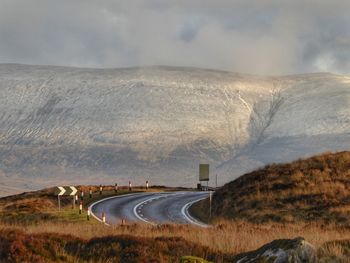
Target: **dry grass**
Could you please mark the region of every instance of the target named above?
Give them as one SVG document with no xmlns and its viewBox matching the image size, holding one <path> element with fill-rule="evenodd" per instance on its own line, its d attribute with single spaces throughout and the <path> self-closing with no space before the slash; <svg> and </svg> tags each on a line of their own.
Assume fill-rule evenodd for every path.
<svg viewBox="0 0 350 263">
<path fill-rule="evenodd" d="M 24 225 L 38 222 L 49 221 L 51 222 L 73 220 L 73 221 L 84 220 L 85 216 L 78 217 L 71 208 L 72 208 L 72 196 L 61 196 L 61 205 L 64 213 L 58 213 L 58 206 L 57 197 L 54 193 L 54 188 L 49 188 L 43 190 L 25 193 L 18 195 L 11 196 L 0 198 L 0 221 Z M 100 199 L 112 196 L 130 193 L 128 187 L 119 187 L 118 192 L 114 192 L 114 186 L 104 186 L 102 194 L 101 196 L 99 192 L 99 186 L 76 186 L 78 190 L 79 201 L 80 203 L 80 195 L 81 191 L 84 191 L 84 195 L 83 204 L 84 208 L 88 207 L 90 203 L 94 202 Z M 148 189 L 148 192 L 172 191 L 179 190 L 175 188 L 169 188 L 158 186 L 154 186 Z M 132 193 L 145 191 L 145 187 L 136 187 L 132 189 Z M 92 189 L 92 198 L 89 197 L 89 190 Z"/>
<path fill-rule="evenodd" d="M 87 222 L 84 215 L 79 215 L 70 208 L 71 199 L 63 200 L 64 210 L 58 213 L 56 207 L 56 199 L 53 195 L 52 189 L 0 199 L 0 236 L 7 241 L 0 244 L 14 253 L 32 253 L 33 261 L 39 262 L 43 257 L 45 261 L 85 262 L 91 260 L 99 262 L 138 262 L 176 262 L 181 255 L 190 254 L 219 262 L 229 262 L 237 254 L 257 249 L 263 245 L 277 239 L 293 238 L 301 236 L 316 247 L 321 262 L 350 262 L 350 152 L 333 154 L 325 154 L 305 160 L 299 160 L 290 164 L 270 165 L 261 170 L 246 175 L 226 185 L 213 196 L 215 218 L 212 222 L 214 227 L 203 228 L 187 225 L 167 225 L 153 226 L 141 224 L 109 227 L 92 220 Z M 206 217 L 208 202 L 205 200 L 193 208 L 203 217 Z M 114 194 L 111 186 L 102 198 Z M 88 259 L 89 254 L 93 258 L 92 251 L 99 255 L 99 258 Z M 117 260 L 115 256 L 116 252 L 123 257 Z M 101 196 L 96 196 L 87 202 L 101 198 Z M 48 248 L 41 242 L 49 242 Z M 10 241 L 7 235 L 14 236 Z M 150 259 L 145 255 L 151 255 Z"/>
<path fill-rule="evenodd" d="M 221 217 L 240 219 L 248 220 L 252 222 L 266 222 L 270 221 L 279 222 L 306 222 L 321 221 L 325 223 L 334 223 L 345 226 L 350 226 L 350 152 L 342 152 L 340 153 L 327 153 L 304 160 L 300 160 L 287 164 L 274 164 L 267 166 L 263 169 L 244 175 L 234 181 L 227 184 L 216 192 L 213 197 L 213 211 L 214 215 Z M 203 206 L 203 210 L 207 209 Z"/>
<path fill-rule="evenodd" d="M 319 248 L 325 243 L 334 240 L 350 240 L 350 230 L 334 226 L 318 224 L 314 223 L 310 224 L 270 224 L 255 224 L 242 221 L 232 221 L 225 220 L 215 223 L 214 227 L 206 228 L 202 228 L 184 225 L 180 226 L 176 225 L 161 225 L 156 227 L 148 225 L 138 224 L 134 225 L 109 227 L 101 224 L 71 223 L 50 223 L 48 222 L 24 226 L 18 225 L 0 224 L 0 229 L 20 229 L 30 234 L 45 233 L 49 233 L 70 234 L 86 240 L 97 237 L 103 237 L 113 235 L 131 235 L 137 237 L 151 238 L 162 237 L 181 237 L 187 241 L 209 248 L 213 251 L 230 254 L 236 254 L 248 251 L 253 250 L 275 239 L 288 238 L 293 238 L 302 236 L 317 248 Z"/>
<path fill-rule="evenodd" d="M 326 242 L 319 250 L 319 256 L 321 260 L 319 261 L 324 262 L 334 262 L 349 263 L 350 261 L 350 240 L 338 240 L 334 241 Z"/>
<path fill-rule="evenodd" d="M 100 237 L 96 237 L 86 240 L 70 235 L 64 235 L 57 233 L 27 233 L 20 230 L 12 229 L 0 229 L 0 262 L 95 262 L 126 262 L 130 263 L 143 262 L 157 262 L 161 263 L 170 262 L 178 262 L 184 253 L 196 255 L 220 262 L 225 261 L 229 261 L 234 256 L 215 253 L 206 248 L 177 237 L 158 237 L 154 239 L 122 235 L 111 235 Z"/>
</svg>

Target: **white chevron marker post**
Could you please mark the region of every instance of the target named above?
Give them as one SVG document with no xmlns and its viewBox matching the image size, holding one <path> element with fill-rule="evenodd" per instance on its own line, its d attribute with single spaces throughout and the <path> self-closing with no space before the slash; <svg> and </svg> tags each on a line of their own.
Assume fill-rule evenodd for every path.
<svg viewBox="0 0 350 263">
<path fill-rule="evenodd" d="M 57 195 L 59 196 L 64 195 L 64 194 L 66 191 L 64 187 L 59 186 L 58 188 L 57 186 L 58 190 L 57 188 L 58 192 Z"/>
<path fill-rule="evenodd" d="M 77 192 L 78 190 L 73 186 L 69 186 L 69 187 L 71 191 L 69 195 L 74 196 Z"/>
<path fill-rule="evenodd" d="M 61 209 L 60 200 L 60 196 L 64 195 L 64 194 L 66 191 L 64 187 L 58 186 L 55 190 L 55 194 L 57 194 L 58 200 L 59 211 Z"/>
<path fill-rule="evenodd" d="M 60 198 L 60 196 L 66 195 L 73 196 L 73 208 L 74 206 L 74 198 L 78 190 L 73 186 L 67 186 L 65 187 L 61 186 L 57 186 L 55 190 L 55 195 L 59 196 L 58 197 L 58 202 L 59 210 L 61 209 Z"/>
<path fill-rule="evenodd" d="M 77 196 L 76 194 L 78 190 L 73 186 L 66 187 L 67 191 L 66 190 L 66 195 L 69 195 L 73 197 L 72 201 L 73 203 L 73 209 L 75 209 L 75 204 Z"/>
</svg>

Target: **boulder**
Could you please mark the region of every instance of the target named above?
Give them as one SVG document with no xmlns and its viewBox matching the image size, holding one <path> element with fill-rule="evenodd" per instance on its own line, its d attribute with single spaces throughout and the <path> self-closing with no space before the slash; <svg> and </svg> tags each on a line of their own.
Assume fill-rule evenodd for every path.
<svg viewBox="0 0 350 263">
<path fill-rule="evenodd" d="M 233 262 L 239 263 L 258 262 L 281 263 L 317 263 L 317 258 L 316 249 L 309 243 L 305 241 L 303 237 L 299 237 L 294 239 L 285 239 L 275 240 L 265 245 L 254 251 L 249 252 L 237 255 Z"/>
</svg>

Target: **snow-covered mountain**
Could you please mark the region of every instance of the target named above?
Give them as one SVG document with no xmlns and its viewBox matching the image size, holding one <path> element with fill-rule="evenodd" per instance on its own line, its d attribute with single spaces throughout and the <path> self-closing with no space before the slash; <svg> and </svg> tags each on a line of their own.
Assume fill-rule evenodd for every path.
<svg viewBox="0 0 350 263">
<path fill-rule="evenodd" d="M 222 184 L 235 178 L 243 173 L 272 162 L 283 162 L 330 150 L 334 151 L 350 149 L 350 77 L 323 73 L 277 77 L 265 77 L 191 68 L 157 67 L 118 69 L 87 69 L 47 66 L 31 66 L 11 64 L 0 64 L 0 191 L 2 195 L 19 191 L 38 188 L 54 184 L 115 183 L 123 184 L 130 180 L 136 185 L 148 180 L 153 184 L 184 186 L 196 185 L 198 175 L 198 164 L 202 162 L 211 163 L 212 185 L 215 181 L 213 176 L 218 173 L 218 183 Z"/>
</svg>

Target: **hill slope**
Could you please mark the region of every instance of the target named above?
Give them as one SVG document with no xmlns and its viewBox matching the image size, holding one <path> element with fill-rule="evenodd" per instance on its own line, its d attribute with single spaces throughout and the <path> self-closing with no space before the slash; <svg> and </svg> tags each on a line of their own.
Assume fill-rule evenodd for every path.
<svg viewBox="0 0 350 263">
<path fill-rule="evenodd" d="M 341 152 L 333 154 L 328 153 L 303 160 L 299 160 L 288 164 L 272 165 L 268 165 L 263 169 L 244 175 L 233 181 L 225 185 L 214 194 L 213 199 L 213 208 L 215 216 L 220 216 L 239 219 L 246 219 L 256 222 L 273 221 L 284 222 L 321 221 L 327 223 L 335 223 L 342 225 L 350 226 L 350 152 Z"/>
<path fill-rule="evenodd" d="M 246 172 L 270 162 L 283 162 L 329 150 L 347 150 L 350 146 L 350 78 L 331 74 L 314 74 L 279 77 L 261 77 L 216 71 L 188 68 L 157 67 L 121 69 L 86 69 L 44 66 L 30 66 L 7 64 L 0 64 L 0 183 L 0 191 L 2 195 L 29 189 L 37 189 L 56 184 L 71 184 L 127 183 L 130 179 L 137 185 L 148 179 L 151 183 L 181 186 L 194 185 L 197 179 L 198 162 L 209 162 L 213 168 L 212 173 L 218 173 L 219 185 L 227 182 Z"/>
</svg>

